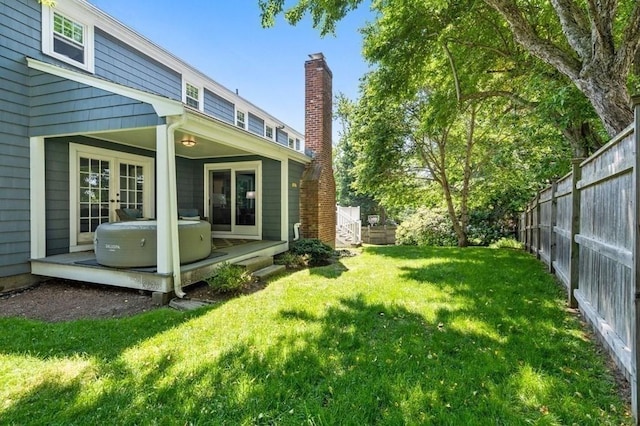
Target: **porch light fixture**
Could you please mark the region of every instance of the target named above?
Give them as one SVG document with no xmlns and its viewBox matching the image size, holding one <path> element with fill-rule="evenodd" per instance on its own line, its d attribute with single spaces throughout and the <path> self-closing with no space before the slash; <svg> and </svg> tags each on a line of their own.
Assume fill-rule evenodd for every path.
<svg viewBox="0 0 640 426">
<path fill-rule="evenodd" d="M 196 141 L 194 136 L 187 135 L 182 138 L 181 143 L 184 146 L 190 148 L 195 146 L 196 145 Z"/>
</svg>

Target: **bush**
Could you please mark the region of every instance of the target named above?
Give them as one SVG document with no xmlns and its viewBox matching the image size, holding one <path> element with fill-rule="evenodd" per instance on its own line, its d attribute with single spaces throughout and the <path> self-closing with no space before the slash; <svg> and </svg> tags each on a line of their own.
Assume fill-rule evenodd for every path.
<svg viewBox="0 0 640 426">
<path fill-rule="evenodd" d="M 502 217 L 490 211 L 474 211 L 470 213 L 468 231 L 468 239 L 471 244 L 478 245 L 487 246 L 503 238 L 513 237 L 514 232 L 514 228 L 512 223 L 510 223 L 509 218 Z"/>
<path fill-rule="evenodd" d="M 251 275 L 244 268 L 237 265 L 233 265 L 228 262 L 225 262 L 217 268 L 215 275 L 206 279 L 206 281 L 211 288 L 220 293 L 234 293 L 242 291 L 252 279 Z"/>
<path fill-rule="evenodd" d="M 520 242 L 512 238 L 503 238 L 505 237 L 501 238 L 495 242 L 489 245 L 490 248 L 505 248 L 518 249 L 522 249 L 524 248 L 523 243 Z"/>
<path fill-rule="evenodd" d="M 283 265 L 290 269 L 298 269 L 307 266 L 308 260 L 308 256 L 295 254 L 289 251 L 282 253 L 274 258 L 274 262 L 279 265 Z"/>
<path fill-rule="evenodd" d="M 396 244 L 401 245 L 418 245 L 441 246 L 453 246 L 457 245 L 457 239 L 450 220 L 446 212 L 441 210 L 431 210 L 423 207 L 418 209 L 416 212 L 406 218 L 396 229 Z"/>
<path fill-rule="evenodd" d="M 328 264 L 333 256 L 334 252 L 332 248 L 318 239 L 312 238 L 307 238 L 294 241 L 290 246 L 290 252 L 295 255 L 304 256 L 308 256 L 308 262 L 310 266 L 319 266 Z"/>
</svg>

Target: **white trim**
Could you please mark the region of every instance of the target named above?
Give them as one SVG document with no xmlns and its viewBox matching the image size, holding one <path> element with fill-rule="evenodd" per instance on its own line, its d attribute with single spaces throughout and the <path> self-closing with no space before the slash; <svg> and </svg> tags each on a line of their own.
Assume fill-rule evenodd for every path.
<svg viewBox="0 0 640 426">
<path fill-rule="evenodd" d="M 190 134 L 207 139 L 212 139 L 221 144 L 247 151 L 248 155 L 258 155 L 277 160 L 279 161 L 286 158 L 306 164 L 310 162 L 311 158 L 300 152 L 297 152 L 279 143 L 274 143 L 265 138 L 247 131 L 241 131 L 240 128 L 232 124 L 204 115 L 199 114 L 195 111 L 187 110 L 187 122 L 180 128 Z"/>
<path fill-rule="evenodd" d="M 208 217 L 212 220 L 212 212 L 210 212 L 210 189 L 209 178 L 210 172 L 218 170 L 231 170 L 231 187 L 232 201 L 230 206 L 232 219 L 231 231 L 224 231 L 220 232 L 216 231 L 212 232 L 214 237 L 227 237 L 240 236 L 250 239 L 262 239 L 262 224 L 263 214 L 262 209 L 263 191 L 262 160 L 250 161 L 219 163 L 208 163 L 204 164 L 204 198 L 205 202 L 204 211 L 204 215 Z M 256 179 L 256 190 L 255 209 L 256 213 L 255 224 L 256 232 L 247 233 L 243 233 L 243 225 L 235 225 L 235 190 L 236 192 L 235 173 L 238 171 L 255 171 Z"/>
<path fill-rule="evenodd" d="M 46 207 L 45 178 L 45 137 L 30 137 L 30 151 L 29 155 L 30 167 L 30 250 L 30 259 L 37 259 L 46 257 Z"/>
<path fill-rule="evenodd" d="M 187 80 L 183 76 L 182 81 L 182 99 L 183 103 L 192 108 L 195 108 L 202 112 L 204 111 L 204 93 L 203 86 L 192 82 Z M 194 100 L 198 102 L 197 108 L 189 104 L 188 101 L 189 98 L 194 99 L 187 95 L 187 89 L 188 85 L 198 90 L 198 98 Z"/>
<path fill-rule="evenodd" d="M 234 122 L 236 126 L 237 127 L 244 130 L 247 130 L 248 126 L 248 115 L 246 111 L 242 109 L 241 109 L 236 106 L 235 109 L 235 117 Z M 239 125 L 240 122 L 238 114 L 242 114 L 243 118 L 242 125 L 243 126 Z"/>
<path fill-rule="evenodd" d="M 84 70 L 94 73 L 95 69 L 94 27 L 91 21 L 86 20 L 87 17 L 82 14 L 78 14 L 77 10 L 69 5 L 65 5 L 62 1 L 60 5 L 56 5 L 55 9 L 44 5 L 42 6 L 41 21 L 41 29 L 42 51 L 45 54 Z M 83 45 L 84 63 L 78 62 L 64 55 L 54 51 L 54 12 L 83 26 Z"/>
<path fill-rule="evenodd" d="M 114 171 L 110 178 L 114 180 L 115 185 L 110 185 L 110 191 L 112 192 L 119 187 L 119 174 L 117 165 L 121 161 L 132 162 L 140 164 L 144 167 L 145 177 L 148 176 L 143 193 L 143 210 L 146 216 L 151 217 L 155 217 L 154 207 L 155 191 L 154 178 L 155 174 L 153 158 L 85 145 L 69 142 L 69 252 L 92 250 L 93 244 L 80 244 L 78 240 L 78 208 L 79 203 L 78 194 L 78 162 L 80 155 L 85 155 L 93 157 L 100 157 L 110 162 L 110 165 Z M 110 208 L 110 216 L 114 215 L 114 209 Z M 115 221 L 115 215 L 109 219 Z M 110 194 L 110 198 L 115 197 L 115 194 Z"/>
<path fill-rule="evenodd" d="M 185 109 L 182 103 L 171 99 L 125 86 L 106 80 L 98 78 L 39 61 L 32 58 L 26 58 L 28 67 L 34 69 L 50 74 L 120 95 L 146 103 L 151 104 L 156 112 L 161 117 L 183 114 Z"/>
</svg>

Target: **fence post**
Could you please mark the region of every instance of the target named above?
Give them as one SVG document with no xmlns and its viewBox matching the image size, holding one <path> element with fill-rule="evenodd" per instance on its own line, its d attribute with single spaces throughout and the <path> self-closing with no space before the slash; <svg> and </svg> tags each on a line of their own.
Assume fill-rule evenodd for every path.
<svg viewBox="0 0 640 426">
<path fill-rule="evenodd" d="M 535 218 L 534 231 L 536 234 L 536 245 L 535 250 L 536 258 L 539 259 L 541 258 L 540 254 L 541 250 L 540 251 L 541 239 L 541 229 L 540 225 L 541 219 L 540 193 L 538 192 L 535 199 Z"/>
<path fill-rule="evenodd" d="M 527 208 L 527 250 L 530 254 L 532 251 L 532 243 L 533 225 L 532 227 L 533 220 L 532 209 L 531 205 L 528 205 Z"/>
<path fill-rule="evenodd" d="M 632 411 L 637 425 L 638 421 L 638 410 L 640 404 L 638 372 L 640 361 L 639 349 L 640 345 L 640 242 L 640 159 L 638 151 L 640 147 L 640 96 L 637 95 L 632 97 L 632 102 L 634 110 L 634 150 L 635 154 L 634 163 L 634 167 L 632 176 L 633 182 L 633 227 L 634 231 L 632 251 L 633 263 L 632 278 L 633 282 L 634 296 L 632 323 L 633 328 L 632 333 L 633 340 L 632 347 L 632 376 L 630 377 L 631 391 L 631 399 Z"/>
<path fill-rule="evenodd" d="M 581 178 L 581 170 L 580 165 L 584 159 L 582 158 L 574 158 L 572 161 L 572 190 L 571 194 L 572 204 L 571 231 L 570 260 L 568 298 L 568 306 L 575 309 L 578 305 L 573 291 L 579 287 L 579 246 L 575 240 L 575 236 L 580 233 L 580 190 L 576 187 Z"/>
<path fill-rule="evenodd" d="M 553 265 L 556 253 L 556 244 L 555 231 L 554 229 L 556 225 L 557 215 L 557 200 L 556 196 L 557 188 L 557 182 L 553 182 L 551 189 L 551 209 L 549 229 L 549 272 L 553 274 L 555 270 Z"/>
</svg>

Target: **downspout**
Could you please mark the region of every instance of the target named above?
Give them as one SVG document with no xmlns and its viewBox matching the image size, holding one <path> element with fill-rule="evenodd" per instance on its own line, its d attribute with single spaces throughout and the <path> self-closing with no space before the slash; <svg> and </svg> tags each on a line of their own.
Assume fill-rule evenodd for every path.
<svg viewBox="0 0 640 426">
<path fill-rule="evenodd" d="M 172 264 L 174 291 L 177 297 L 184 298 L 186 294 L 182 289 L 180 265 L 179 240 L 178 229 L 177 202 L 176 168 L 175 155 L 175 130 L 184 124 L 186 117 L 182 114 L 178 120 L 170 124 L 167 128 L 167 171 L 170 177 L 169 182 L 169 204 L 170 208 L 169 215 L 170 229 L 172 245 Z"/>
</svg>

